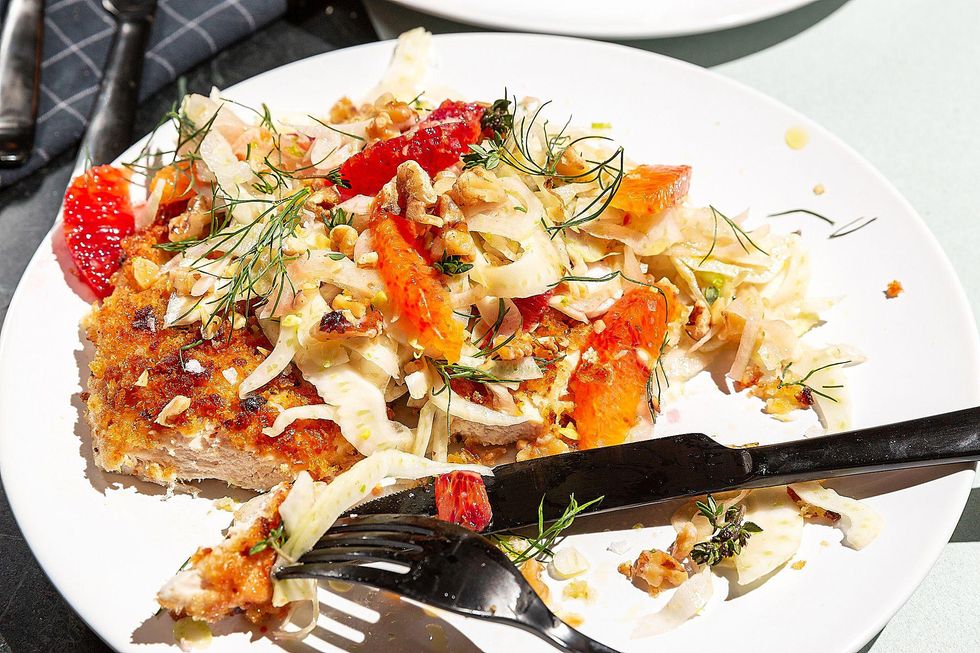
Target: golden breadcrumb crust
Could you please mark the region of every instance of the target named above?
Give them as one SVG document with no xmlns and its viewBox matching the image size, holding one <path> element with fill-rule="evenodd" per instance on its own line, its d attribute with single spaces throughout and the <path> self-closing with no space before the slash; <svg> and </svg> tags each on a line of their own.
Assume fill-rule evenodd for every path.
<svg viewBox="0 0 980 653">
<path fill-rule="evenodd" d="M 265 436 L 261 429 L 272 425 L 280 408 L 322 403 L 314 388 L 292 366 L 252 396 L 240 400 L 237 387 L 221 373 L 234 368 L 238 381 L 247 377 L 265 357 L 258 349 L 272 347 L 253 320 L 243 329 L 220 332 L 214 339 L 181 351 L 186 346 L 201 339 L 199 325 L 164 329 L 164 316 L 171 291 L 165 274 L 150 287 L 142 290 L 133 279 L 133 259 L 140 256 L 161 265 L 168 255 L 153 245 L 166 239 L 166 226 L 157 225 L 124 240 L 125 263 L 114 276 L 115 291 L 87 321 L 87 335 L 95 346 L 87 402 L 97 462 L 108 471 L 124 471 L 163 483 L 202 476 L 185 469 L 175 449 L 186 453 L 188 444 L 198 433 L 213 433 L 207 446 L 229 448 L 254 460 L 277 461 L 280 479 L 236 484 L 263 490 L 305 469 L 316 479 L 331 479 L 361 458 L 332 421 L 320 420 L 299 420 L 278 437 Z M 190 399 L 189 409 L 168 419 L 169 428 L 155 422 L 161 411 L 178 394 Z M 200 364 L 185 368 L 186 361 L 193 359 Z M 229 480 L 228 474 L 212 476 Z"/>
</svg>

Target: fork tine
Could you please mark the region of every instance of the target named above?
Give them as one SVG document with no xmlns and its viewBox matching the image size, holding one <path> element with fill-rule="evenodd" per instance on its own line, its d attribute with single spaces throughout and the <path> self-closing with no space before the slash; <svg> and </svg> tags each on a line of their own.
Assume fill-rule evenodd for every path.
<svg viewBox="0 0 980 653">
<path fill-rule="evenodd" d="M 421 557 L 423 549 L 419 547 L 408 549 L 395 549 L 385 546 L 365 546 L 360 548 L 346 547 L 325 547 L 312 550 L 300 558 L 300 562 L 305 563 L 350 562 L 368 561 L 379 562 L 393 562 L 412 563 Z"/>
<path fill-rule="evenodd" d="M 330 529 L 330 533 L 371 531 L 395 533 L 395 532 L 425 536 L 432 536 L 436 533 L 430 528 L 405 521 L 391 521 L 392 515 L 374 515 L 370 517 L 346 518 L 340 520 Z"/>
<path fill-rule="evenodd" d="M 344 532 L 336 533 L 329 530 L 319 541 L 315 548 L 330 546 L 349 546 L 353 547 L 370 546 L 380 546 L 403 549 L 416 549 L 421 550 L 420 537 L 411 534 L 374 531 L 350 532 Z"/>
<path fill-rule="evenodd" d="M 294 578 L 332 579 L 368 585 L 376 588 L 397 591 L 400 586 L 400 581 L 406 574 L 366 566 L 336 563 L 303 563 L 282 568 L 273 573 L 278 580 Z"/>
</svg>

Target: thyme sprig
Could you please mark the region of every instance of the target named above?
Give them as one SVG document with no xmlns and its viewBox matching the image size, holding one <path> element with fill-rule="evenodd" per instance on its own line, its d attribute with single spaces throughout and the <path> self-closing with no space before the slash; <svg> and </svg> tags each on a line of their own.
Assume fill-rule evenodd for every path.
<svg viewBox="0 0 980 653">
<path fill-rule="evenodd" d="M 560 518 L 546 528 L 544 517 L 544 497 L 542 497 L 538 510 L 538 532 L 536 536 L 528 538 L 512 534 L 491 535 L 490 537 L 517 566 L 529 560 L 534 559 L 543 562 L 549 561 L 554 555 L 554 548 L 562 538 L 562 533 L 570 527 L 579 514 L 602 501 L 604 497 L 599 497 L 583 504 L 579 504 L 572 493 L 570 497 L 570 502 Z"/>
<path fill-rule="evenodd" d="M 696 564 L 713 566 L 725 559 L 739 554 L 751 536 L 764 530 L 753 522 L 744 520 L 744 506 L 733 506 L 726 509 L 724 504 L 718 504 L 710 493 L 704 501 L 697 501 L 696 506 L 700 514 L 706 518 L 714 531 L 709 540 L 697 544 L 691 549 L 690 557 Z"/>
<path fill-rule="evenodd" d="M 839 400 L 807 383 L 812 376 L 818 372 L 830 368 L 850 364 L 852 360 L 846 360 L 827 364 L 810 370 L 802 377 L 795 381 L 786 381 L 786 374 L 790 369 L 792 363 L 788 363 L 783 367 L 777 389 L 788 387 L 797 386 L 801 388 L 806 392 L 818 395 L 836 403 Z M 838 389 L 844 386 L 839 385 L 823 385 L 819 387 L 824 390 L 831 389 Z"/>
<path fill-rule="evenodd" d="M 270 530 L 269 534 L 264 539 L 259 541 L 250 548 L 248 552 L 249 556 L 257 554 L 269 548 L 279 552 L 286 540 L 286 536 L 284 524 L 280 524 L 277 528 Z"/>
<path fill-rule="evenodd" d="M 442 273 L 450 276 L 455 275 L 462 274 L 473 268 L 473 264 L 464 262 L 460 256 L 444 254 L 440 260 L 434 262 L 433 267 Z"/>
</svg>

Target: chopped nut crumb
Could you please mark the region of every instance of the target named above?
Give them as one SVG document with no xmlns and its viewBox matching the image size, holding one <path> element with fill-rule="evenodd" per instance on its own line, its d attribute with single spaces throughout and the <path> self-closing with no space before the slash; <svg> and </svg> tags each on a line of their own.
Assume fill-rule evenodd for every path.
<svg viewBox="0 0 980 653">
<path fill-rule="evenodd" d="M 818 196 L 823 194 L 827 191 L 826 190 L 823 184 L 817 183 L 813 188 L 813 193 Z"/>
<path fill-rule="evenodd" d="M 795 570 L 802 570 L 805 566 L 807 561 L 803 560 L 799 560 L 795 562 L 790 566 Z"/>
</svg>

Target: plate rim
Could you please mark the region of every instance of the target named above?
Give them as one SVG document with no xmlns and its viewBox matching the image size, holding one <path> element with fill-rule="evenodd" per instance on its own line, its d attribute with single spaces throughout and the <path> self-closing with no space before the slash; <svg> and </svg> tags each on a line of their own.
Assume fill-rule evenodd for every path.
<svg viewBox="0 0 980 653">
<path fill-rule="evenodd" d="M 976 333 L 977 323 L 964 286 L 946 253 L 924 219 L 905 197 L 869 160 L 831 131 L 794 108 L 744 83 L 719 73 L 688 62 L 626 45 L 599 41 L 573 36 L 516 32 L 434 34 L 435 42 L 493 39 L 544 40 L 574 42 L 576 46 L 593 47 L 629 52 L 653 58 L 663 65 L 678 66 L 693 75 L 703 75 L 782 111 L 802 125 L 820 134 L 845 152 L 910 214 L 925 237 L 923 243 L 932 249 L 936 261 L 955 284 L 955 294 L 958 300 L 953 308 L 960 313 L 959 318 Z M 959 505 L 956 516 L 942 531 L 945 536 L 920 559 L 914 573 L 905 573 L 876 619 L 865 619 L 863 627 L 856 627 L 845 650 L 856 652 L 886 625 L 912 594 L 935 564 L 957 525 L 972 488 L 974 474 L 963 474 L 952 485 L 949 505 Z M 5 484 L 4 487 L 12 513 L 32 554 L 52 584 L 71 608 L 101 640 L 111 645 L 107 637 L 92 625 L 93 621 L 87 615 L 98 611 L 79 604 L 62 591 L 60 581 L 48 569 L 47 556 L 38 556 L 32 544 L 33 539 L 23 525 L 29 508 L 26 501 L 20 501 L 29 489 Z M 0 331 L 0 375 L 3 373 L 9 342 L 9 317 L 16 314 L 27 293 L 23 289 L 23 280 L 39 259 L 50 251 L 61 224 L 61 211 L 59 207 L 52 226 L 41 240 L 19 279 Z M 330 57 L 336 53 L 368 49 L 386 49 L 394 46 L 394 39 L 362 44 L 306 57 L 246 78 L 222 91 L 232 94 L 237 86 L 281 73 L 285 69 Z M 10 463 L 5 454 L 6 394 L 0 391 L 0 480 L 8 476 L 3 472 Z M 963 353 L 972 361 L 972 367 L 980 372 L 980 333 Z M 977 464 L 948 465 L 949 470 L 977 470 Z M 151 134 L 135 140 L 133 146 L 144 142 Z M 975 385 L 974 392 L 980 401 L 980 385 Z"/>
<path fill-rule="evenodd" d="M 455 3 L 438 0 L 385 0 L 390 3 L 438 18 L 473 26 L 511 32 L 609 39 L 634 40 L 677 37 L 710 33 L 748 25 L 779 16 L 813 3 L 818 0 L 780 0 L 780 5 L 773 7 L 761 7 L 753 11 L 745 11 L 735 14 L 724 14 L 705 21 L 699 25 L 693 24 L 662 28 L 650 26 L 643 27 L 615 24 L 609 27 L 600 24 L 589 27 L 570 26 L 564 27 L 548 23 L 543 15 L 540 20 L 524 25 L 516 25 L 514 20 L 500 19 L 495 15 L 475 16 L 464 9 L 459 9 Z M 369 11 L 379 11 L 379 6 L 371 6 Z"/>
</svg>

